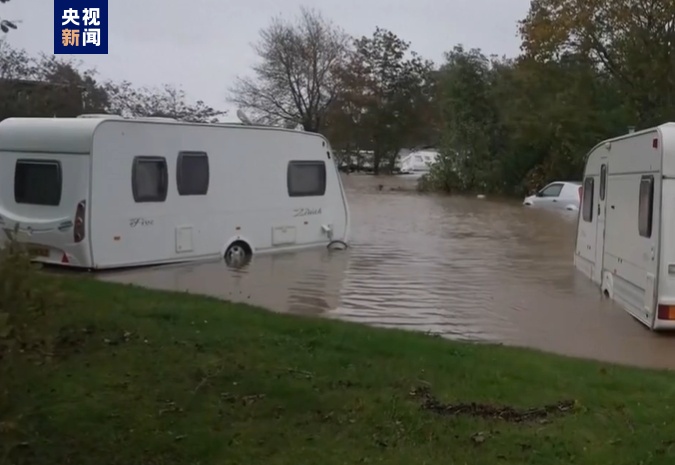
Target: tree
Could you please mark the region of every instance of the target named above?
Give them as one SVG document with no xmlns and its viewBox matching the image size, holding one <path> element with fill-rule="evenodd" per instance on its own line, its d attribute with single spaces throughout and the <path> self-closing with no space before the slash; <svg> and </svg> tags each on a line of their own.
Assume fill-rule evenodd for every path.
<svg viewBox="0 0 675 465">
<path fill-rule="evenodd" d="M 33 74 L 34 68 L 31 57 L 23 50 L 18 50 L 13 48 L 7 43 L 5 39 L 0 39 L 0 120 L 15 114 L 22 114 L 27 102 L 21 95 L 15 84 L 16 82 L 24 80 Z"/>
<path fill-rule="evenodd" d="M 363 93 L 356 90 L 365 88 L 365 76 L 353 73 L 349 66 L 345 65 L 337 73 L 337 77 L 340 81 L 342 91 L 336 96 L 325 117 L 325 127 L 321 132 L 329 139 L 334 150 L 339 153 L 356 155 L 361 150 L 372 150 L 372 139 L 364 122 L 367 117 L 366 103 L 363 98 Z"/>
<path fill-rule="evenodd" d="M 487 191 L 498 182 L 499 174 L 498 157 L 503 150 L 503 126 L 499 117 L 497 103 L 493 92 L 494 70 L 492 61 L 480 51 L 473 49 L 466 52 L 462 46 L 456 46 L 452 51 L 446 54 L 446 62 L 440 69 L 439 87 L 443 130 L 443 141 L 439 166 L 443 171 L 443 177 L 452 176 L 452 183 L 443 178 L 445 189 L 475 190 Z"/>
<path fill-rule="evenodd" d="M 29 56 L 24 50 L 12 48 L 6 41 L 0 39 L 0 119 L 12 116 L 24 116 L 71 117 L 86 113 L 112 113 L 127 117 L 142 116 L 164 116 L 186 121 L 199 122 L 214 122 L 226 112 L 214 109 L 201 101 L 193 103 L 188 102 L 184 91 L 167 85 L 159 89 L 137 88 L 128 82 L 98 82 L 95 70 L 83 68 L 80 62 L 42 54 L 37 57 Z"/>
<path fill-rule="evenodd" d="M 58 98 L 52 98 L 51 106 L 55 109 L 54 114 L 58 116 L 76 116 L 83 113 L 104 113 L 109 104 L 109 99 L 104 85 L 96 80 L 96 71 L 92 69 L 83 69 L 80 63 L 74 61 L 41 54 L 36 63 L 37 67 L 36 80 L 50 84 L 59 89 Z"/>
<path fill-rule="evenodd" d="M 255 78 L 238 78 L 234 87 L 230 90 L 232 95 L 229 100 L 244 109 L 252 112 L 254 117 L 267 124 L 302 125 L 306 131 L 319 132 L 324 126 L 327 113 L 340 91 L 340 83 L 335 74 L 345 58 L 349 41 L 348 36 L 314 10 L 302 8 L 299 19 L 293 22 L 284 21 L 280 18 L 275 18 L 268 27 L 260 32 L 260 41 L 253 47 L 261 60 L 253 69 Z"/>
<path fill-rule="evenodd" d="M 5 40 L 0 40 L 0 119 L 12 116 L 75 116 L 85 112 L 101 112 L 107 104 L 107 96 L 101 85 L 96 80 L 94 71 L 80 68 L 80 63 L 45 55 L 31 57 L 23 50 L 12 48 Z"/>
<path fill-rule="evenodd" d="M 540 61 L 555 60 L 566 52 L 591 58 L 599 69 L 606 72 L 615 79 L 626 96 L 635 114 L 635 123 L 639 126 L 658 124 L 675 116 L 675 20 L 675 2 L 668 0 L 641 1 L 637 0 L 533 0 L 527 17 L 519 24 L 524 48 L 527 55 Z"/>
<path fill-rule="evenodd" d="M 433 167 L 429 180 L 432 187 L 450 191 L 475 191 L 510 194 L 521 194 L 554 180 L 567 179 L 580 179 L 583 172 L 586 152 L 600 140 L 624 133 L 629 119 L 620 89 L 612 76 L 597 67 L 587 55 L 566 53 L 555 59 L 544 61 L 525 56 L 509 60 L 486 56 L 479 50 L 464 50 L 461 46 L 447 54 L 447 61 L 441 68 L 439 81 L 443 129 L 443 142 L 440 161 Z"/>
<path fill-rule="evenodd" d="M 392 32 L 378 27 L 371 37 L 363 37 L 355 41 L 355 47 L 340 74 L 343 90 L 336 111 L 342 112 L 343 121 L 355 128 L 365 131 L 374 154 L 373 162 L 375 173 L 379 172 L 381 161 L 386 160 L 392 169 L 399 149 L 412 145 L 424 144 L 431 137 L 429 129 L 432 125 L 434 87 L 432 78 L 433 64 L 410 50 L 410 44 L 402 40 Z M 362 141 L 365 134 L 354 131 Z"/>
<path fill-rule="evenodd" d="M 544 63 L 524 57 L 514 61 L 511 68 L 503 71 L 493 91 L 499 108 L 500 118 L 504 123 L 507 142 L 504 155 L 501 160 L 502 177 L 508 193 L 524 193 L 552 181 L 562 179 L 581 180 L 586 155 L 593 146 L 603 139 L 623 134 L 632 118 L 625 108 L 625 99 L 613 78 L 605 72 L 598 69 L 588 56 L 569 53 L 561 56 L 558 60 Z"/>
<path fill-rule="evenodd" d="M 188 103 L 185 92 L 168 84 L 158 89 L 148 88 L 135 88 L 130 82 L 125 81 L 118 83 L 108 82 L 105 87 L 109 102 L 107 109 L 108 112 L 126 117 L 152 116 L 173 118 L 179 120 L 191 122 L 217 122 L 219 117 L 227 112 L 214 109 L 200 100 L 194 103 Z"/>
</svg>

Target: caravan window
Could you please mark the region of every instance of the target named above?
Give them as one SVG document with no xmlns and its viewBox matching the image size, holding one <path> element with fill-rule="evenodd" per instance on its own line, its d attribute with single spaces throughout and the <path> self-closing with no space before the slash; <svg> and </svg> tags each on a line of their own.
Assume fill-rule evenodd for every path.
<svg viewBox="0 0 675 465">
<path fill-rule="evenodd" d="M 606 186 L 607 168 L 606 164 L 602 164 L 601 167 L 600 183 L 599 190 L 599 196 L 600 200 L 605 200 L 606 190 Z"/>
<path fill-rule="evenodd" d="M 642 176 L 640 183 L 639 196 L 639 201 L 638 224 L 640 236 L 650 238 L 652 233 L 653 202 L 654 192 L 654 177 L 650 175 L 648 176 Z"/>
<path fill-rule="evenodd" d="M 326 186 L 326 167 L 324 161 L 292 161 L 288 163 L 287 174 L 287 186 L 289 197 L 322 196 L 325 194 Z"/>
<path fill-rule="evenodd" d="M 594 187 L 594 177 L 587 177 L 584 182 L 583 191 L 583 201 L 582 210 L 583 220 L 587 222 L 592 222 L 593 218 L 593 209 Z"/>
<path fill-rule="evenodd" d="M 178 194 L 182 196 L 193 195 L 207 195 L 209 184 L 209 164 L 208 155 L 204 152 L 180 152 L 178 156 L 176 178 Z"/>
<path fill-rule="evenodd" d="M 62 175 L 60 162 L 53 160 L 17 160 L 15 167 L 14 180 L 14 192 L 15 202 L 19 204 L 26 204 L 50 206 L 59 206 L 62 193 Z"/>
<path fill-rule="evenodd" d="M 166 160 L 162 157 L 146 156 L 138 156 L 134 158 L 132 170 L 132 189 L 135 202 L 162 202 L 166 200 L 168 187 L 168 173 Z"/>
</svg>

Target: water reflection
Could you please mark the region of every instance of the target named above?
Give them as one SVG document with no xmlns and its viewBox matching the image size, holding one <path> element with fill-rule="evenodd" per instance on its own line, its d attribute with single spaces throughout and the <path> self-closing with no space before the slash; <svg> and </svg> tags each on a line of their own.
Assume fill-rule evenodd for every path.
<svg viewBox="0 0 675 465">
<path fill-rule="evenodd" d="M 343 276 L 348 266 L 350 255 L 350 251 L 332 251 L 325 249 L 315 249 L 297 253 L 270 254 L 257 256 L 244 268 L 236 270 L 227 267 L 222 260 L 188 265 L 176 265 L 101 274 L 102 279 L 116 282 L 131 283 L 164 290 L 173 290 L 221 298 L 236 302 L 245 302 L 278 311 L 308 314 L 318 314 L 326 312 L 339 305 L 339 299 Z"/>
<path fill-rule="evenodd" d="M 242 271 L 229 271 L 221 261 L 196 265 L 165 267 L 106 274 L 104 279 L 197 293 L 264 306 L 276 311 L 320 315 L 381 326 L 405 328 L 438 333 L 454 339 L 504 342 L 509 344 L 529 346 L 566 354 L 648 366 L 675 367 L 675 357 L 670 357 L 675 340 L 647 331 L 624 312 L 602 298 L 596 287 L 574 270 L 572 259 L 577 212 L 553 212 L 523 207 L 520 203 L 463 197 L 444 197 L 407 192 L 415 181 L 403 178 L 386 179 L 353 175 L 344 177 L 353 218 L 353 245 L 346 251 L 313 250 L 296 253 L 258 256 Z"/>
</svg>

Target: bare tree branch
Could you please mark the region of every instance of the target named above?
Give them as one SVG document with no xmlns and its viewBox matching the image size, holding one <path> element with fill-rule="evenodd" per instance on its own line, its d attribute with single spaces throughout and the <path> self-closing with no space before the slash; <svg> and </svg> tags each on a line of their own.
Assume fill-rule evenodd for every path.
<svg viewBox="0 0 675 465">
<path fill-rule="evenodd" d="M 146 88 L 135 88 L 130 82 L 124 81 L 118 84 L 110 82 L 106 84 L 106 90 L 109 102 L 107 112 L 117 114 L 126 117 L 153 116 L 166 117 L 189 122 L 217 122 L 219 117 L 227 113 L 217 110 L 207 105 L 201 99 L 193 104 L 188 103 L 184 91 L 167 84 L 158 89 Z"/>
<path fill-rule="evenodd" d="M 269 124 L 301 124 L 305 130 L 317 132 L 322 128 L 326 114 L 341 87 L 336 73 L 346 58 L 350 43 L 349 36 L 324 18 L 317 11 L 302 7 L 300 16 L 293 22 L 284 21 L 280 18 L 274 18 L 268 27 L 260 31 L 260 41 L 253 47 L 262 62 L 253 67 L 254 78 L 239 78 L 231 89 L 229 101 L 250 112 L 258 119 Z"/>
</svg>

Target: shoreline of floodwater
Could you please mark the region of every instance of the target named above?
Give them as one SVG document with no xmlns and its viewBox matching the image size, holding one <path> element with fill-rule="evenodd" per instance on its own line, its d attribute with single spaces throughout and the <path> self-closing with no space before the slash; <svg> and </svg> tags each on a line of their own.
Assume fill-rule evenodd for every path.
<svg viewBox="0 0 675 465">
<path fill-rule="evenodd" d="M 43 315 L 33 328 L 46 334 L 54 331 L 55 350 L 50 360 L 39 364 L 25 357 L 3 368 L 2 384 L 7 394 L 0 420 L 9 427 L 0 430 L 1 448 L 13 462 L 38 464 L 122 462 L 127 463 L 259 463 L 273 459 L 281 465 L 314 461 L 329 464 L 354 463 L 381 460 L 391 464 L 466 462 L 489 462 L 500 456 L 500 463 L 516 465 L 529 460 L 534 452 L 542 461 L 555 462 L 575 457 L 585 463 L 637 462 L 660 448 L 669 439 L 666 430 L 625 428 L 626 423 L 664 424 L 671 418 L 660 400 L 675 388 L 675 373 L 624 367 L 545 354 L 537 351 L 490 345 L 453 342 L 403 330 L 388 330 L 324 319 L 274 314 L 259 308 L 177 293 L 162 292 L 77 278 L 49 278 L 60 283 L 70 304 L 62 311 Z"/>
</svg>

